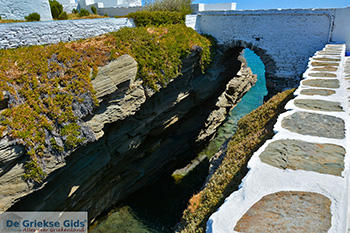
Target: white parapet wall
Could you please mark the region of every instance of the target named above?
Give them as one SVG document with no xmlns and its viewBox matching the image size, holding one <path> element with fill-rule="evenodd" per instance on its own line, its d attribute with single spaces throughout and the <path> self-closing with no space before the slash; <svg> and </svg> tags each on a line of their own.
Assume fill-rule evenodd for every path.
<svg viewBox="0 0 350 233">
<path fill-rule="evenodd" d="M 39 22 L 14 23 L 4 24 L 0 24 L 0 49 L 6 49 L 32 45 L 54 44 L 62 41 L 64 42 L 77 40 L 92 37 L 111 32 L 116 31 L 123 27 L 135 27 L 133 20 L 126 18 L 103 18 L 101 19 L 92 19 L 70 20 Z"/>
<path fill-rule="evenodd" d="M 49 1 L 47 0 L 0 0 L 0 15 L 3 19 L 24 20 L 26 15 L 27 16 L 32 13 L 36 12 L 36 13 L 40 14 L 41 18 L 42 21 L 51 20 L 52 20 L 51 9 L 50 11 Z"/>
<path fill-rule="evenodd" d="M 340 9 L 336 9 L 336 12 L 334 24 L 334 28 L 331 39 L 334 41 L 345 42 L 345 43 L 347 47 L 347 51 L 350 51 L 350 7 L 346 8 Z"/>
</svg>

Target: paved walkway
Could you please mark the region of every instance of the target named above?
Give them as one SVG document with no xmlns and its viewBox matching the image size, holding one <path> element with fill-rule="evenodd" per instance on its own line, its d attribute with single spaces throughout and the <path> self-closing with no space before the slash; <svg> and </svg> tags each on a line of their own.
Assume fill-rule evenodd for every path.
<svg viewBox="0 0 350 233">
<path fill-rule="evenodd" d="M 235 232 L 268 233 L 284 233 L 288 232 L 303 233 L 318 233 L 325 232 L 344 233 L 349 227 L 347 221 L 349 185 L 349 157 L 347 139 L 350 135 L 345 129 L 350 128 L 349 114 L 350 100 L 350 59 L 345 57 L 345 45 L 327 45 L 322 51 L 318 51 L 310 60 L 308 69 L 304 74 L 304 79 L 295 93 L 297 97 L 289 102 L 286 107 L 288 111 L 280 116 L 275 126 L 276 134 L 273 139 L 266 142 L 253 156 L 248 165 L 250 170 L 242 182 L 240 189 L 227 198 L 225 202 L 216 213 L 212 215 L 208 222 L 208 232 L 221 233 Z"/>
</svg>

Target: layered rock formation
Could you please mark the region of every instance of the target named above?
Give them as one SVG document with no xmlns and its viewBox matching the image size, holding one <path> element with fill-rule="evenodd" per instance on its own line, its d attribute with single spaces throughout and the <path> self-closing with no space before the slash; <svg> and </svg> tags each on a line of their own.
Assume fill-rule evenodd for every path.
<svg viewBox="0 0 350 233">
<path fill-rule="evenodd" d="M 97 77 L 92 81 L 100 105 L 92 114 L 86 115 L 90 110 L 85 108 L 91 104 L 83 103 L 73 106 L 76 115 L 80 117 L 88 143 L 63 158 L 48 154 L 42 159 L 48 176 L 42 185 L 27 184 L 22 178 L 24 170 L 23 165 L 25 159 L 22 148 L 8 138 L 1 138 L 0 143 L 0 206 L 1 210 L 87 210 L 91 220 L 134 191 L 154 181 L 164 170 L 175 167 L 179 162 L 192 159 L 193 152 L 208 141 L 215 133 L 231 109 L 251 87 L 255 83 L 256 79 L 239 56 L 241 50 L 231 50 L 223 54 L 218 50 L 214 63 L 205 74 L 201 74 L 199 61 L 201 48 L 196 48 L 191 55 L 183 59 L 182 76 L 170 81 L 168 85 L 156 92 L 143 86 L 141 81 L 136 78 L 137 64 L 133 58 L 127 55 L 120 57 L 106 66 L 100 68 Z"/>
</svg>

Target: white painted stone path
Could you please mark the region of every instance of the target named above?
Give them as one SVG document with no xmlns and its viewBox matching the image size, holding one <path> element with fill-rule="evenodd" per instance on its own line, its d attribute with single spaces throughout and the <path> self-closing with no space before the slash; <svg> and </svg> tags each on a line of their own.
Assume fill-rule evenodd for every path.
<svg viewBox="0 0 350 233">
<path fill-rule="evenodd" d="M 288 111 L 280 115 L 275 126 L 276 135 L 270 140 L 265 143 L 252 157 L 248 164 L 249 172 L 243 180 L 238 191 L 234 192 L 226 199 L 224 204 L 210 218 L 207 224 L 207 232 L 220 233 L 236 232 L 233 230 L 237 223 L 242 217 L 251 207 L 265 196 L 271 194 L 283 191 L 297 191 L 317 193 L 329 198 L 331 202 L 331 227 L 328 232 L 333 233 L 338 233 L 349 232 L 350 221 L 348 221 L 350 214 L 350 210 L 348 207 L 349 185 L 350 155 L 348 146 L 350 135 L 350 131 L 346 130 L 344 139 L 336 139 L 303 135 L 292 132 L 282 127 L 282 120 L 296 112 L 307 112 L 328 115 L 343 119 L 345 123 L 345 130 L 350 128 L 349 114 L 350 100 L 350 58 L 345 58 L 345 45 L 327 45 L 323 50 L 316 53 L 309 63 L 309 67 L 303 76 L 304 80 L 321 79 L 328 79 L 326 78 L 317 78 L 309 76 L 313 67 L 311 64 L 314 58 L 342 58 L 337 72 L 326 72 L 328 73 L 335 73 L 340 83 L 340 88 L 325 88 L 311 87 L 301 84 L 295 93 L 297 99 L 313 99 L 326 100 L 336 102 L 340 102 L 345 112 L 329 112 L 308 110 L 299 108 L 294 105 L 294 100 L 291 100 L 285 107 Z M 299 170 L 281 169 L 262 162 L 259 156 L 271 142 L 276 141 L 282 139 L 291 139 L 300 140 L 313 143 L 329 143 L 341 146 L 346 149 L 346 153 L 344 161 L 344 170 L 341 176 L 337 176 L 310 171 Z M 311 88 L 336 90 L 335 94 L 328 96 L 313 95 L 313 96 L 299 94 L 304 89 L 309 89 Z M 337 47 L 341 51 L 334 54 L 329 55 L 330 52 L 324 52 L 334 48 Z M 261 232 L 267 232 L 262 229 Z"/>
</svg>

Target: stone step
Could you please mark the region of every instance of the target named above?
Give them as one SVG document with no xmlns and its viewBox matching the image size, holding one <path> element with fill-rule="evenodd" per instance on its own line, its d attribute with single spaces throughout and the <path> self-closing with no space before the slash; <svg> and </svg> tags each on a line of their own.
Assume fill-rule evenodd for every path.
<svg viewBox="0 0 350 233">
<path fill-rule="evenodd" d="M 287 112 L 281 115 L 275 126 L 276 135 L 262 146 L 252 157 L 248 164 L 249 170 L 241 185 L 239 190 L 231 194 L 217 212 L 210 217 L 207 225 L 210 232 L 240 232 L 257 232 L 261 233 L 280 232 L 306 232 L 345 232 L 348 227 L 347 219 L 348 205 L 348 179 L 350 166 L 348 156 L 349 130 L 350 78 L 350 59 L 345 58 L 345 45 L 339 44 L 328 44 L 323 50 L 319 51 L 311 58 L 300 86 L 295 93 L 297 97 L 286 105 Z"/>
</svg>

